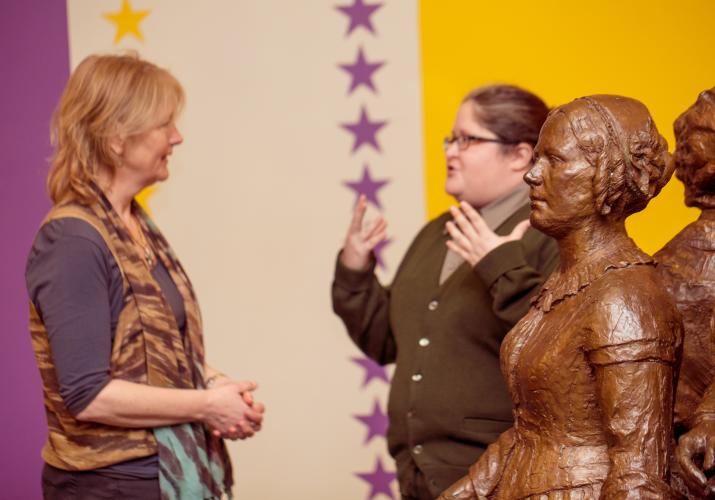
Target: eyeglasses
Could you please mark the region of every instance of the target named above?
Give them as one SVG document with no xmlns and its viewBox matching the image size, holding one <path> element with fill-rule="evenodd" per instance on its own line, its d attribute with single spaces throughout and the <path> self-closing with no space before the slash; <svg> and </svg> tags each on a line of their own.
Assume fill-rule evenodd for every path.
<svg viewBox="0 0 715 500">
<path fill-rule="evenodd" d="M 495 138 L 488 138 L 470 135 L 464 135 L 460 136 L 453 136 L 444 138 L 443 143 L 443 147 L 445 151 L 454 143 L 456 142 L 459 150 L 463 151 L 469 148 L 471 145 L 481 143 L 487 142 L 505 144 L 514 144 L 514 142 Z"/>
</svg>

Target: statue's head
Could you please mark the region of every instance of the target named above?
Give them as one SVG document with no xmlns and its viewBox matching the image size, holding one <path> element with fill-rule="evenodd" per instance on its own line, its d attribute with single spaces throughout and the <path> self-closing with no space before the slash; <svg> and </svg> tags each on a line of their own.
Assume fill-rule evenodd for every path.
<svg viewBox="0 0 715 500">
<path fill-rule="evenodd" d="M 673 157 L 675 165 L 676 177 L 682 181 L 685 187 L 685 205 L 703 208 L 715 208 L 715 88 L 702 92 L 694 104 L 678 117 L 674 124 L 676 147 Z"/>
</svg>

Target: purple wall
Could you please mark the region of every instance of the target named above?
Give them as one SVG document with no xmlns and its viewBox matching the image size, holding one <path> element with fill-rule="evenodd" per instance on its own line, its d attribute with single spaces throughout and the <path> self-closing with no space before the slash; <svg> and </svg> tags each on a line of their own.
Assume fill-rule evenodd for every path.
<svg viewBox="0 0 715 500">
<path fill-rule="evenodd" d="M 0 497 L 10 500 L 29 500 L 40 498 L 41 447 L 46 437 L 46 427 L 39 376 L 32 352 L 27 322 L 27 297 L 24 284 L 24 267 L 27 253 L 38 225 L 50 205 L 45 193 L 44 182 L 51 150 L 49 142 L 49 120 L 69 73 L 69 58 L 65 1 L 27 0 L 4 2 L 0 23 L 0 232 L 0 315 L 1 323 L 0 380 Z"/>
</svg>

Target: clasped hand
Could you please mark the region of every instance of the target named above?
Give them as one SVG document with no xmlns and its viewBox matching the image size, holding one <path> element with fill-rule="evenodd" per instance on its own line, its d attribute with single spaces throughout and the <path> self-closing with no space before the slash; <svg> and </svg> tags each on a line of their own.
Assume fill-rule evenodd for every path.
<svg viewBox="0 0 715 500">
<path fill-rule="evenodd" d="M 704 471 L 712 471 L 715 467 L 715 420 L 703 420 L 680 438 L 676 450 L 676 457 L 681 468 L 683 478 L 692 490 L 702 493 L 705 498 L 715 494 L 715 484 L 706 477 Z M 694 461 L 695 457 L 702 457 L 702 471 Z"/>
<path fill-rule="evenodd" d="M 447 243 L 448 248 L 458 254 L 473 267 L 487 254 L 504 243 L 521 239 L 529 226 L 529 220 L 521 221 L 508 236 L 500 236 L 490 229 L 482 217 L 469 203 L 462 201 L 458 207 L 454 206 L 449 208 L 454 221 L 446 222 L 446 228 L 451 238 Z"/>
<path fill-rule="evenodd" d="M 254 401 L 252 393 L 257 387 L 257 383 L 250 381 L 236 381 L 221 376 L 211 388 L 206 390 L 207 395 L 206 416 L 204 420 L 214 436 L 230 439 L 244 439 L 252 436 L 261 429 L 261 425 L 265 409 L 263 404 Z"/>
</svg>

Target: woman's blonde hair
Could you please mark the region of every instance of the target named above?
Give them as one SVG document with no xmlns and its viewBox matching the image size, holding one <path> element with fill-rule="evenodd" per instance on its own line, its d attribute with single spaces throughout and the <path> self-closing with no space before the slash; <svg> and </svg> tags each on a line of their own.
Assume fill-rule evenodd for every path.
<svg viewBox="0 0 715 500">
<path fill-rule="evenodd" d="M 123 139 L 143 133 L 161 124 L 167 112 L 178 113 L 184 102 L 184 91 L 178 81 L 166 70 L 141 59 L 135 54 L 120 55 L 92 55 L 83 60 L 71 75 L 52 118 L 51 139 L 55 149 L 47 181 L 49 196 L 55 204 L 68 202 L 91 203 L 96 197 L 90 186 L 97 178 L 98 168 L 103 167 L 108 168 L 112 176 L 120 164 L 120 158 L 110 149 L 110 138 L 119 137 Z"/>
</svg>

